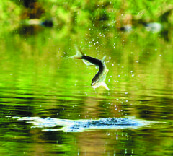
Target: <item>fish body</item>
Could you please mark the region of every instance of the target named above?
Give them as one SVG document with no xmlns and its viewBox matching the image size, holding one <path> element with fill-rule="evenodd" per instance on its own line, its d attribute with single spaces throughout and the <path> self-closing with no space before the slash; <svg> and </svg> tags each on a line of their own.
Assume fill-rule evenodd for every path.
<svg viewBox="0 0 173 156">
<path fill-rule="evenodd" d="M 106 59 L 105 55 L 102 60 L 88 56 L 86 56 L 76 48 L 76 55 L 72 57 L 78 59 L 82 59 L 85 64 L 88 65 L 94 65 L 99 68 L 99 70 L 95 75 L 92 80 L 92 84 L 90 85 L 94 88 L 98 88 L 96 87 L 102 86 L 106 88 L 108 91 L 109 89 L 106 84 L 105 81 L 108 70 L 106 67 L 105 62 L 105 57 Z"/>
</svg>

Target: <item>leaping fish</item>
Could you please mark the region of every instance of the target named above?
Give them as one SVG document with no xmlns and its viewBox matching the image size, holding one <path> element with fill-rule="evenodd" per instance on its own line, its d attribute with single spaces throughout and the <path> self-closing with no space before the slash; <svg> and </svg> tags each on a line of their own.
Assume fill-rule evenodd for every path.
<svg viewBox="0 0 173 156">
<path fill-rule="evenodd" d="M 91 85 L 94 89 L 100 86 L 102 86 L 106 88 L 108 90 L 110 89 L 108 88 L 106 83 L 105 82 L 106 77 L 108 70 L 106 67 L 105 62 L 105 60 L 106 56 L 104 56 L 102 60 L 88 56 L 87 56 L 80 51 L 77 47 L 75 47 L 76 49 L 76 55 L 71 57 L 71 58 L 82 59 L 85 64 L 88 65 L 96 65 L 94 66 L 99 67 L 99 70 L 95 75 L 92 80 L 92 84 Z"/>
</svg>

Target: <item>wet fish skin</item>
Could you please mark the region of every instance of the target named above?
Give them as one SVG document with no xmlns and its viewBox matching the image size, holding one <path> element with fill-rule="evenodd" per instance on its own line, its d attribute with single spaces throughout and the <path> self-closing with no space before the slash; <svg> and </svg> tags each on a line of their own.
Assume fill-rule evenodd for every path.
<svg viewBox="0 0 173 156">
<path fill-rule="evenodd" d="M 94 65 L 100 68 L 99 69 L 99 70 L 95 75 L 92 80 L 92 84 L 91 85 L 94 89 L 100 86 L 102 86 L 106 88 L 108 91 L 109 89 L 106 84 L 105 82 L 107 71 L 108 73 L 108 68 L 107 70 L 106 66 L 104 62 L 105 58 L 104 56 L 102 60 L 88 56 L 86 56 L 80 51 L 79 50 L 76 46 L 75 49 L 76 47 L 76 55 L 72 57 L 78 59 L 82 59 L 85 64 L 88 65 Z M 91 64 L 86 63 L 88 62 Z"/>
<path fill-rule="evenodd" d="M 99 78 L 100 76 L 103 72 L 105 68 L 105 66 L 101 60 L 88 56 L 82 56 L 81 58 L 93 64 L 94 64 L 94 65 L 99 67 L 99 70 L 92 80 L 92 84 L 90 85 L 94 85 L 95 82 L 96 84 L 96 82 Z"/>
</svg>

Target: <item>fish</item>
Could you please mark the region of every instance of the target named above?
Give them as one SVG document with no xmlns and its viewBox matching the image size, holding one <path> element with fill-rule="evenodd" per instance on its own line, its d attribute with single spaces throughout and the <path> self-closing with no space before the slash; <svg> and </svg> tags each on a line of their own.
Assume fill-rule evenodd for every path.
<svg viewBox="0 0 173 156">
<path fill-rule="evenodd" d="M 98 68 L 100 69 L 98 71 L 92 79 L 92 81 L 91 85 L 94 89 L 98 87 L 103 86 L 105 89 L 110 90 L 107 86 L 106 82 L 105 84 L 106 76 L 109 70 L 107 68 L 105 64 L 105 60 L 106 56 L 104 56 L 102 60 L 89 56 L 87 56 L 76 47 L 75 46 L 76 51 L 76 55 L 75 55 L 70 58 L 81 59 L 82 59 L 84 63 L 88 66 L 94 65 Z"/>
</svg>

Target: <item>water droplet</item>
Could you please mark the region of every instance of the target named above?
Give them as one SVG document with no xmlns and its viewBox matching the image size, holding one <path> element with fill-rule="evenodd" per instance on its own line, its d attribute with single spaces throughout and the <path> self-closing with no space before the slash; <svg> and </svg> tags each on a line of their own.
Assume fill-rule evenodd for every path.
<svg viewBox="0 0 173 156">
<path fill-rule="evenodd" d="M 110 133 L 107 133 L 108 136 L 110 136 Z"/>
</svg>

